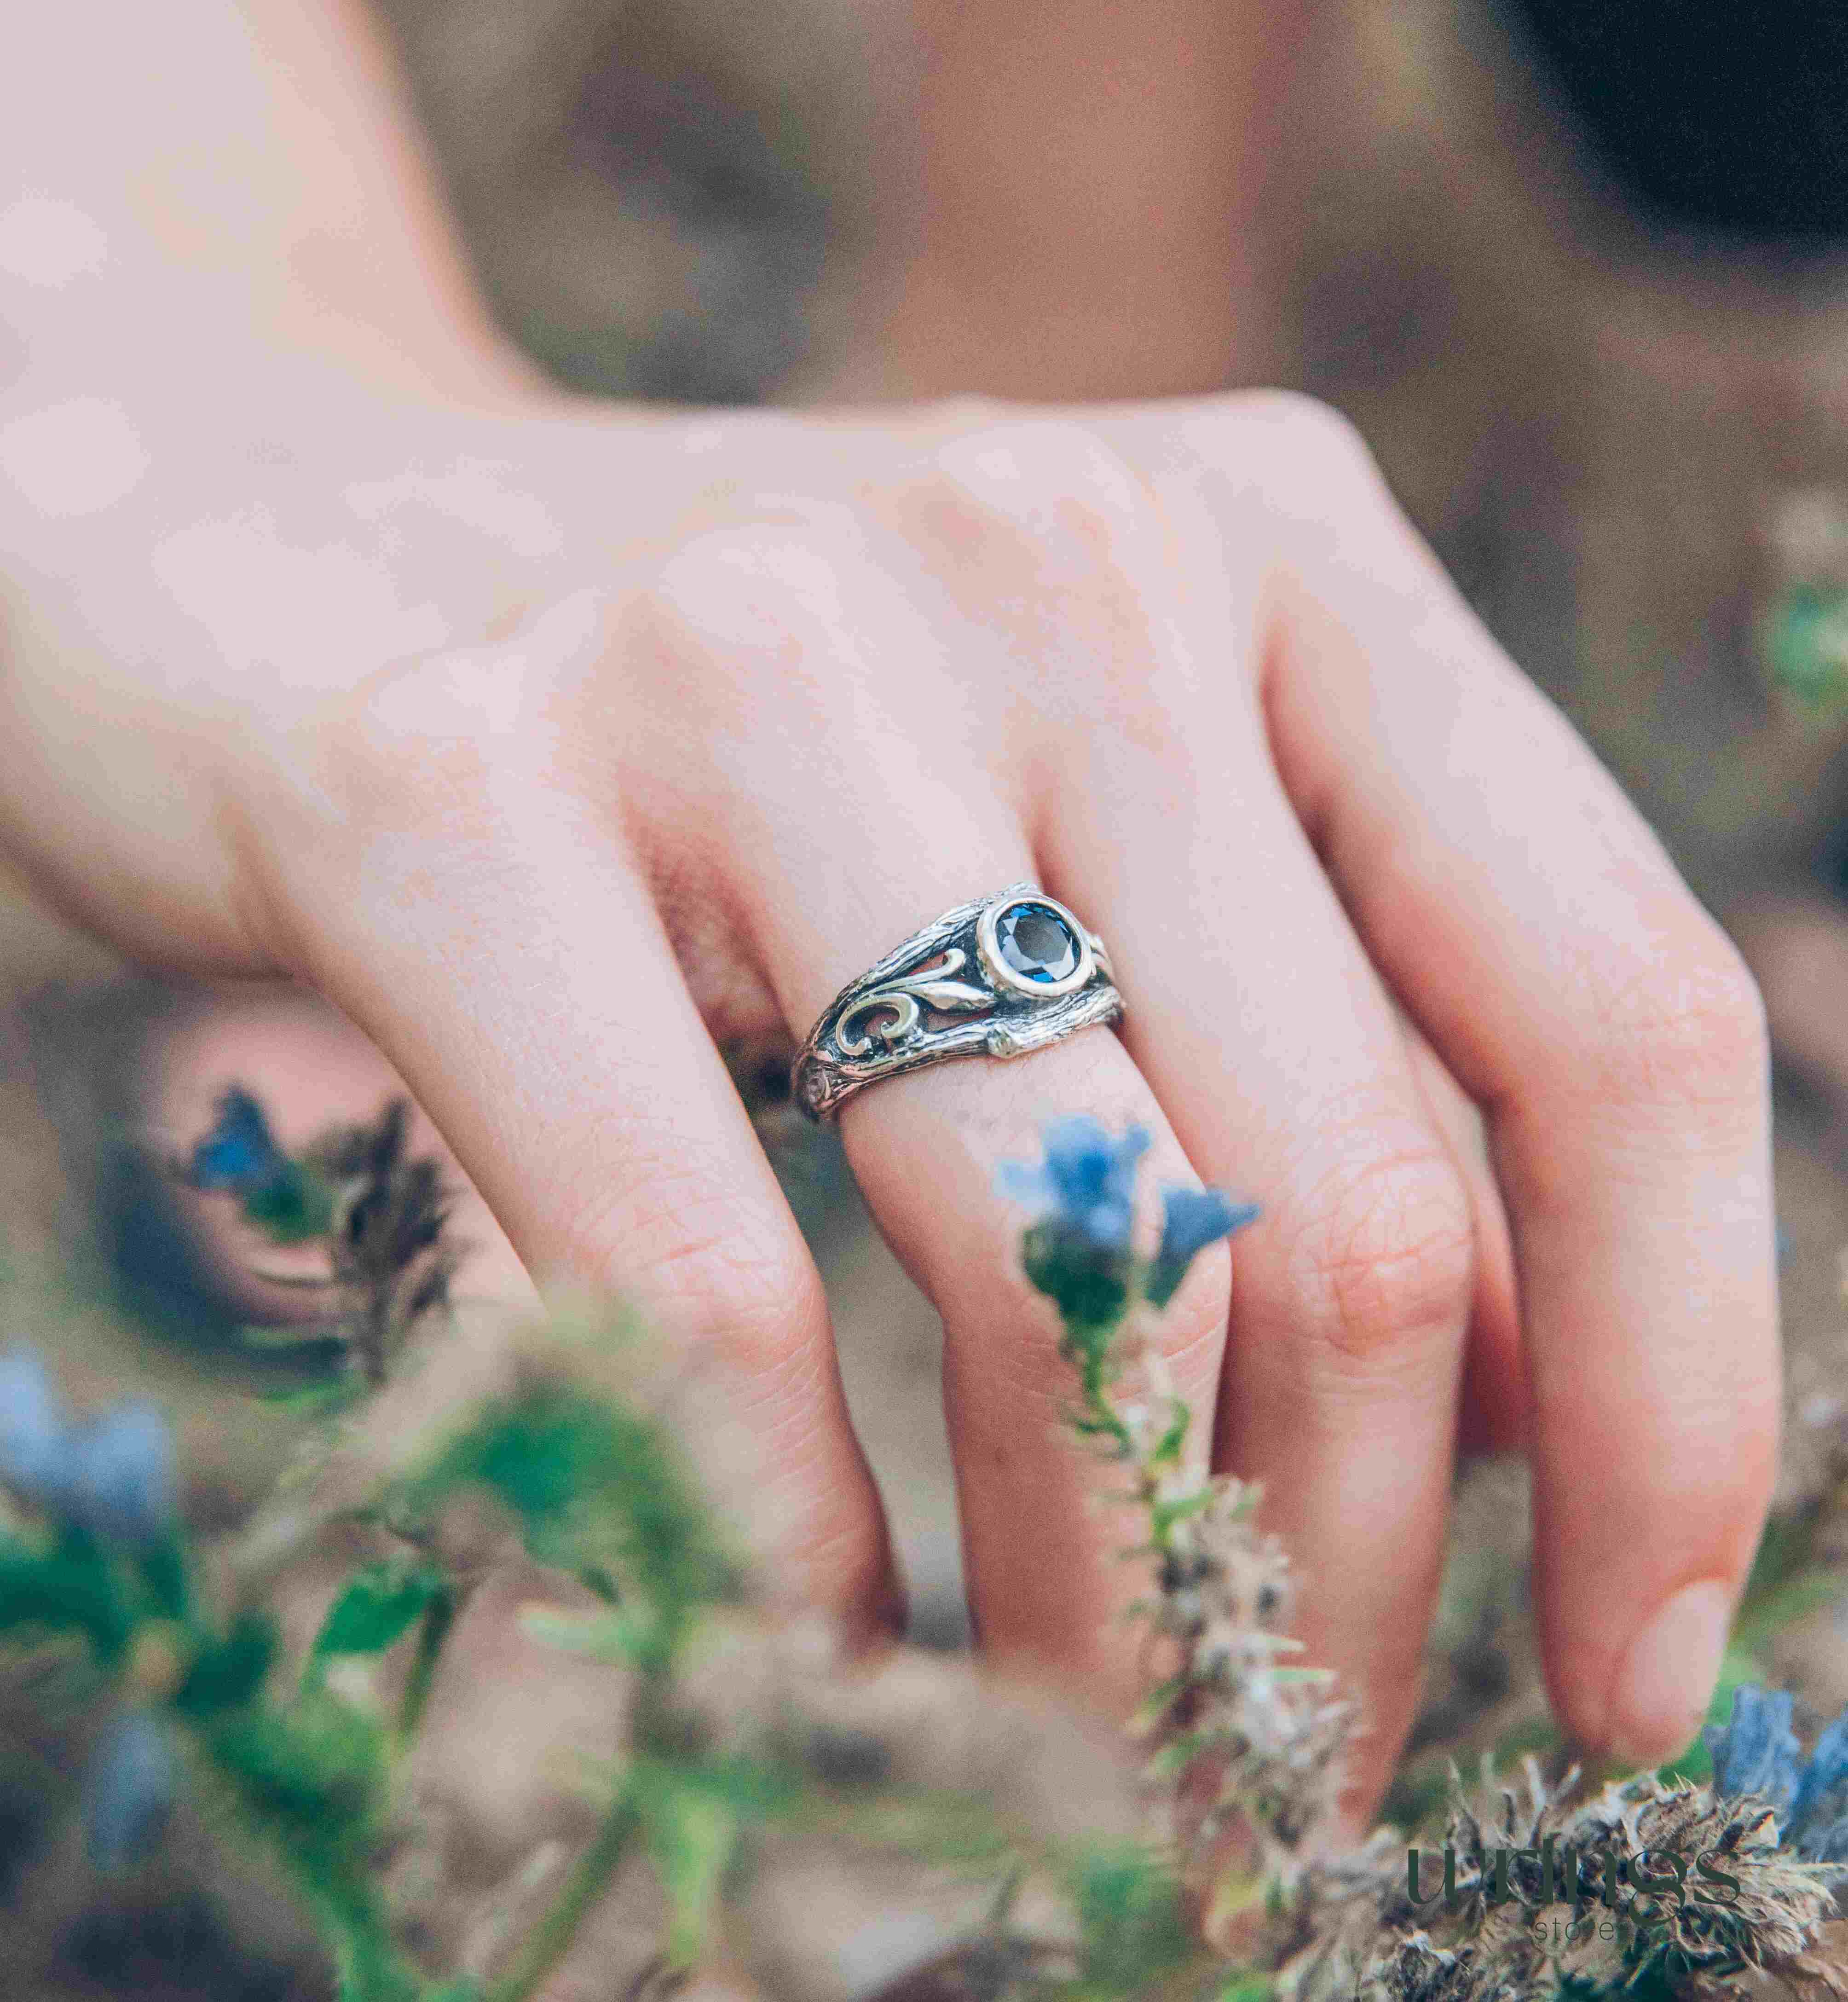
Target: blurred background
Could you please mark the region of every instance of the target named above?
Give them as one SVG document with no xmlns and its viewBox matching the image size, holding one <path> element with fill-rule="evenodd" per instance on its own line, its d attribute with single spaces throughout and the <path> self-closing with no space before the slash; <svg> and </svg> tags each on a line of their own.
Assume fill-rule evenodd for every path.
<svg viewBox="0 0 1848 2002">
<path fill-rule="evenodd" d="M 1056 255 L 998 208 L 984 248 L 943 280 L 945 220 L 984 198 L 979 154 L 960 190 L 931 180 L 933 65 L 955 61 L 955 8 L 920 4 L 921 36 L 883 0 L 382 0 L 387 23 L 483 284 L 504 323 L 548 371 L 594 392 L 689 402 L 812 401 L 969 385 L 1044 396 L 1265 382 L 1335 403 L 1360 425 L 1397 494 L 1513 657 L 1563 705 L 1653 819 L 1699 891 L 1735 930 L 1766 989 L 1778 1054 L 1778 1182 L 1790 1370 L 1790 1442 L 1780 1505 L 1830 1563 L 1848 1550 L 1833 1521 L 1848 1495 L 1848 9 L 1538 0 L 1339 0 L 1272 10 L 1243 123 L 1250 138 L 1219 218 L 1237 287 L 1221 333 L 1170 350 L 1159 330 L 1120 346 L 1061 320 Z M 173 986 L 121 966 L 0 885 L 0 1324 L 48 1328 L 80 1399 L 133 1375 L 180 1412 L 195 1520 L 232 1522 L 269 1478 L 297 1421 L 257 1394 L 312 1371 L 313 1357 L 252 1350 L 238 1331 L 291 1310 L 240 1275 L 161 1167 L 284 1001 Z M 898 1530 L 920 1640 L 954 1648 L 967 1638 L 937 1389 L 937 1327 L 868 1228 L 836 1151 L 782 1104 L 777 1053 L 739 1051 L 736 1069 L 830 1278 L 853 1403 Z M 1524 1611 L 1524 1482 L 1517 1468 L 1485 1467 L 1462 1481 L 1451 1573 L 1400 1805 L 1414 1808 L 1443 1756 L 1550 1742 Z M 280 1960 L 219 1934 L 205 1906 L 168 1899 L 166 1918 L 68 1913 L 68 1990 L 285 1992 Z M 993 268 L 1048 256 L 1045 313 L 992 365 L 923 358 L 907 334 L 920 286 L 968 284 L 975 327 Z M 1730 1665 L 1780 1679 L 1825 1713 L 1848 1700 L 1848 1595 L 1808 1570 Z M 0 1895 L 31 1851 L 41 1799 L 78 1769 L 75 1749 L 0 1732 Z M 364 1111 L 389 1085 L 363 1058 L 331 1055 L 291 1080 L 249 1073 L 295 1139 L 335 1110 Z M 1094 200 L 1135 217 L 1162 206 L 1104 122 L 1093 138 Z M 1076 0 L 1064 16 L 1136 25 L 1134 1 Z M 506 1269 L 490 1222 L 465 1217 L 485 1273 Z M 1098 85 L 1132 130 L 1135 75 Z M 1031 91 L 989 107 L 999 126 L 1032 117 Z M 1201 102 L 1222 88 L 1201 47 Z"/>
</svg>

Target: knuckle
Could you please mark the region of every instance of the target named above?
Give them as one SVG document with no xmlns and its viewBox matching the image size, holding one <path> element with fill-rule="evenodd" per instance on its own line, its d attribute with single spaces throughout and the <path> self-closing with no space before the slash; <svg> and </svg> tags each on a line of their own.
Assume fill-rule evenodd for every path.
<svg viewBox="0 0 1848 2002">
<path fill-rule="evenodd" d="M 413 821 L 431 808 L 459 808 L 475 792 L 482 762 L 477 748 L 469 737 L 433 730 L 427 720 L 396 714 L 399 708 L 414 710 L 421 678 L 406 675 L 393 685 L 393 700 L 384 713 L 372 703 L 352 707 L 321 734 L 321 769 L 343 818 L 369 828 L 382 819 Z"/>
<path fill-rule="evenodd" d="M 742 520 L 692 535 L 660 559 L 634 602 L 640 628 L 678 661 L 722 661 L 740 654 L 781 654 L 790 648 L 792 613 L 807 623 L 832 599 L 846 562 L 846 543 L 837 541 L 833 548 L 809 521 Z"/>
<path fill-rule="evenodd" d="M 633 1301 L 663 1332 L 709 1355 L 773 1397 L 792 1375 L 812 1369 L 815 1332 L 825 1325 L 826 1310 L 820 1278 L 795 1229 L 758 1204 L 741 1200 L 734 1185 L 684 1140 L 640 1165 L 596 1178 L 599 1191 L 570 1212 L 561 1236 L 564 1265 Z"/>
<path fill-rule="evenodd" d="M 278 963 L 312 975 L 316 956 L 356 922 L 368 923 L 384 900 L 424 902 L 448 888 L 477 887 L 488 873 L 509 864 L 518 848 L 518 821 L 537 797 L 543 740 L 526 725 L 523 657 L 497 644 L 430 655 L 394 664 L 321 706 L 290 731 L 281 755 L 253 774 L 261 794 L 240 788 L 222 802 L 227 825 L 232 828 L 251 929 L 268 938 Z"/>
<path fill-rule="evenodd" d="M 916 422 L 937 432 L 987 430 L 1010 420 L 1020 414 L 1020 407 L 1000 396 L 982 391 L 960 391 L 931 399 L 918 406 Z"/>
<path fill-rule="evenodd" d="M 1292 469 L 1301 479 L 1323 489 L 1386 493 L 1385 482 L 1373 452 L 1356 423 L 1335 406 L 1302 392 L 1283 389 L 1244 392 L 1216 400 L 1221 422 L 1233 430 L 1240 448 L 1248 452 L 1256 437 L 1267 439 L 1271 448 L 1267 456 L 1280 466 Z"/>
<path fill-rule="evenodd" d="M 1420 1142 L 1375 1156 L 1359 1168 L 1348 1168 L 1320 1191 L 1314 1221 L 1301 1238 L 1297 1275 L 1310 1333 L 1324 1348 L 1348 1362 L 1372 1365 L 1410 1359 L 1458 1327 L 1467 1316 L 1473 1289 L 1476 1253 L 1473 1209 L 1467 1190 L 1449 1156 L 1434 1143 Z"/>
<path fill-rule="evenodd" d="M 807 715 L 827 710 L 834 697 L 818 675 L 818 664 L 825 661 L 832 684 L 865 685 L 871 675 L 859 636 L 865 632 L 909 630 L 916 612 L 874 559 L 868 542 L 868 523 L 859 507 L 816 503 L 786 519 L 749 516 L 693 534 L 661 558 L 627 598 L 618 616 L 609 667 L 623 696 L 624 713 L 649 716 L 684 737 L 685 717 L 717 704 L 719 714 L 734 712 L 741 696 L 790 706 Z M 610 689 L 605 682 L 594 692 L 606 706 Z"/>
<path fill-rule="evenodd" d="M 943 442 L 932 455 L 930 478 L 915 521 L 929 528 L 933 540 L 952 554 L 986 568 L 997 552 L 1033 574 L 1065 579 L 1087 572 L 1114 572 L 1146 519 L 1149 506 L 1149 491 L 1100 428 L 1072 414 L 1032 415 L 1003 412 L 983 426 Z"/>
<path fill-rule="evenodd" d="M 1593 1086 L 1602 1095 L 1623 1106 L 1733 1106 L 1757 1104 L 1769 1092 L 1770 1041 L 1765 1007 L 1756 984 L 1738 952 L 1710 921 L 1704 921 L 1684 948 L 1642 965 L 1605 973 L 1589 983 L 1585 1059 Z"/>
<path fill-rule="evenodd" d="M 436 651 L 399 662 L 370 676 L 324 708 L 303 734 L 311 762 L 305 790 L 340 821 L 369 835 L 396 829 L 431 829 L 465 835 L 477 832 L 488 805 L 490 773 L 518 763 L 539 741 L 532 723 L 535 649 L 518 637 Z"/>
</svg>

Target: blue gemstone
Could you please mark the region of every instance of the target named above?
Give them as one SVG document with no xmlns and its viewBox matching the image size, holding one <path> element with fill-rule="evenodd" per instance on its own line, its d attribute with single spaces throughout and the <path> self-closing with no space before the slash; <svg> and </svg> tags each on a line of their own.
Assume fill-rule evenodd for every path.
<svg viewBox="0 0 1848 2002">
<path fill-rule="evenodd" d="M 1079 943 L 1065 919 L 1042 904 L 1023 902 L 1010 905 L 1000 916 L 995 934 L 1001 960 L 1018 976 L 1036 983 L 1051 984 L 1065 979 L 1076 971 L 1080 961 Z"/>
</svg>

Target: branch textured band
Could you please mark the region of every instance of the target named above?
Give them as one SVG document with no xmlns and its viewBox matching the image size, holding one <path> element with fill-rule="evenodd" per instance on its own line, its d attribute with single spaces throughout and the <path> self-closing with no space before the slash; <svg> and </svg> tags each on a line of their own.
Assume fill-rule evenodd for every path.
<svg viewBox="0 0 1848 2002">
<path fill-rule="evenodd" d="M 827 1121 L 852 1095 L 872 1084 L 933 1063 L 965 1057 L 1011 1058 L 1047 1046 L 1081 1029 L 1114 1022 L 1124 1010 L 1104 943 L 1065 907 L 1027 881 L 957 908 L 921 930 L 841 991 L 820 1019 L 794 1060 L 791 1083 L 796 1101 L 812 1119 Z"/>
</svg>

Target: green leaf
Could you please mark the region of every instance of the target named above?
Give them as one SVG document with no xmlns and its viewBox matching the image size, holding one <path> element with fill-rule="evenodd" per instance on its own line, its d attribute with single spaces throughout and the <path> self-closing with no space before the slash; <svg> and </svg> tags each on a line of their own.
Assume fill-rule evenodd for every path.
<svg viewBox="0 0 1848 2002">
<path fill-rule="evenodd" d="M 1156 1852 L 1129 1843 L 1090 1846 L 1075 1860 L 1069 1873 L 1080 1926 L 1080 1960 L 1087 1993 L 1136 1997 L 1150 1993 L 1159 1976 L 1184 1965 L 1192 1955 L 1193 1941 L 1184 1914 L 1180 1886 Z"/>
<path fill-rule="evenodd" d="M 447 1589 L 429 1600 L 421 1617 L 417 1647 L 401 1700 L 397 1728 L 400 1738 L 407 1738 L 417 1728 L 433 1683 L 437 1663 L 455 1616 L 459 1595 L 453 1590 Z"/>
<path fill-rule="evenodd" d="M 311 1662 L 322 1662 L 334 1655 L 379 1654 L 391 1647 L 424 1612 L 434 1599 L 447 1592 L 447 1582 L 441 1573 L 426 1564 L 380 1562 L 369 1564 L 354 1575 L 330 1609 L 311 1650 Z"/>
<path fill-rule="evenodd" d="M 741 1832 L 738 1805 L 720 1790 L 695 1784 L 664 1763 L 649 1761 L 637 1764 L 629 1776 L 626 1790 L 641 1820 L 645 1843 L 671 1907 L 665 1951 L 671 1965 L 690 1968 L 703 1949 L 710 1917 Z"/>
<path fill-rule="evenodd" d="M 1126 1733 L 1134 1738 L 1150 1730 L 1165 1717 L 1180 1694 L 1189 1684 L 1189 1677 L 1179 1673 L 1159 1683 L 1147 1692 L 1125 1726 Z"/>
<path fill-rule="evenodd" d="M 323 1177 L 298 1160 L 290 1160 L 284 1172 L 244 1197 L 242 1206 L 248 1219 L 278 1245 L 294 1245 L 325 1237 L 333 1228 L 336 1209 L 334 1189 Z"/>
<path fill-rule="evenodd" d="M 1111 1341 L 1129 1302 L 1124 1257 L 1090 1245 L 1070 1230 L 1061 1230 L 1048 1220 L 1030 1226 L 1023 1235 L 1023 1262 L 1026 1275 L 1034 1287 L 1054 1301 L 1065 1324 L 1068 1344 L 1095 1372 L 1104 1366 Z"/>
<path fill-rule="evenodd" d="M 538 1607 L 522 1616 L 521 1626 L 536 1641 L 566 1651 L 631 1666 L 645 1665 L 658 1655 L 662 1641 L 657 1620 L 647 1611 L 626 1606 L 582 1610 Z"/>
<path fill-rule="evenodd" d="M 51 1552 L 41 1554 L 19 1543 L 0 1551 L 0 1634 L 36 1628 L 83 1634 L 104 1665 L 113 1664 L 126 1649 L 137 1622 L 136 1611 L 124 1600 L 114 1575 L 100 1550 L 88 1537 L 66 1536 Z"/>
<path fill-rule="evenodd" d="M 1180 1522 L 1205 1511 L 1212 1503 L 1213 1492 L 1210 1487 L 1202 1487 L 1191 1494 L 1171 1500 L 1156 1502 L 1151 1505 L 1149 1512 L 1152 1527 L 1157 1543 L 1164 1542 L 1169 1531 Z"/>
<path fill-rule="evenodd" d="M 183 1714 L 199 1719 L 241 1707 L 254 1700 L 267 1677 L 277 1651 L 276 1633 L 267 1616 L 251 1611 L 241 1615 L 223 1641 L 209 1647 L 196 1657 L 173 1702 Z"/>
<path fill-rule="evenodd" d="M 247 1324 L 237 1330 L 239 1341 L 244 1347 L 269 1353 L 343 1346 L 344 1337 L 338 1331 L 322 1323 L 271 1326 Z M 273 1393 L 278 1397 L 298 1397 L 304 1393 L 298 1390 Z M 324 1391 L 329 1386 L 318 1385 L 310 1386 L 313 1391 Z"/>
<path fill-rule="evenodd" d="M 1214 2002 L 1266 2002 L 1274 1991 L 1274 1978 L 1259 1972 L 1237 1974 L 1220 1990 Z"/>
<path fill-rule="evenodd" d="M 1176 1397 L 1173 1417 L 1169 1428 L 1153 1449 L 1149 1460 L 1152 1467 L 1179 1463 L 1191 1424 L 1191 1408 L 1184 1400 Z"/>
<path fill-rule="evenodd" d="M 364 1382 L 358 1376 L 343 1374 L 336 1379 L 301 1388 L 267 1391 L 260 1393 L 263 1402 L 273 1409 L 295 1417 L 313 1418 L 329 1416 L 363 1400 L 366 1393 Z"/>
<path fill-rule="evenodd" d="M 1839 700 L 1848 690 L 1848 593 L 1799 584 L 1784 590 L 1772 605 L 1764 626 L 1764 647 L 1773 677 L 1783 686 L 1813 706 L 1821 707 Z"/>
<path fill-rule="evenodd" d="M 184 1544 L 179 1533 L 170 1533 L 136 1557 L 135 1565 L 144 1585 L 159 1613 L 166 1618 L 184 1621 L 192 1611 L 192 1592 Z"/>
<path fill-rule="evenodd" d="M 655 1421 L 566 1383 L 542 1380 L 488 1407 L 472 1424 L 446 1444 L 431 1465 L 400 1489 L 396 1506 L 414 1520 L 432 1512 L 456 1488 L 479 1481 L 498 1495 L 518 1517 L 527 1548 L 538 1560 L 576 1571 L 594 1568 L 641 1603 L 632 1633 L 649 1648 L 644 1666 L 664 1667 L 688 1618 L 699 1605 L 736 1598 L 741 1574 L 666 1432 Z"/>
<path fill-rule="evenodd" d="M 383 1792 L 386 1749 L 382 1729 L 360 1711 L 323 1690 L 309 1690 L 282 1711 L 247 1710 L 231 1713 L 207 1733 L 206 1742 L 216 1763 L 236 1787 L 246 1814 L 280 1838 L 298 1860 L 311 1854 L 336 1858 L 350 1850 L 369 1831 Z"/>
</svg>

